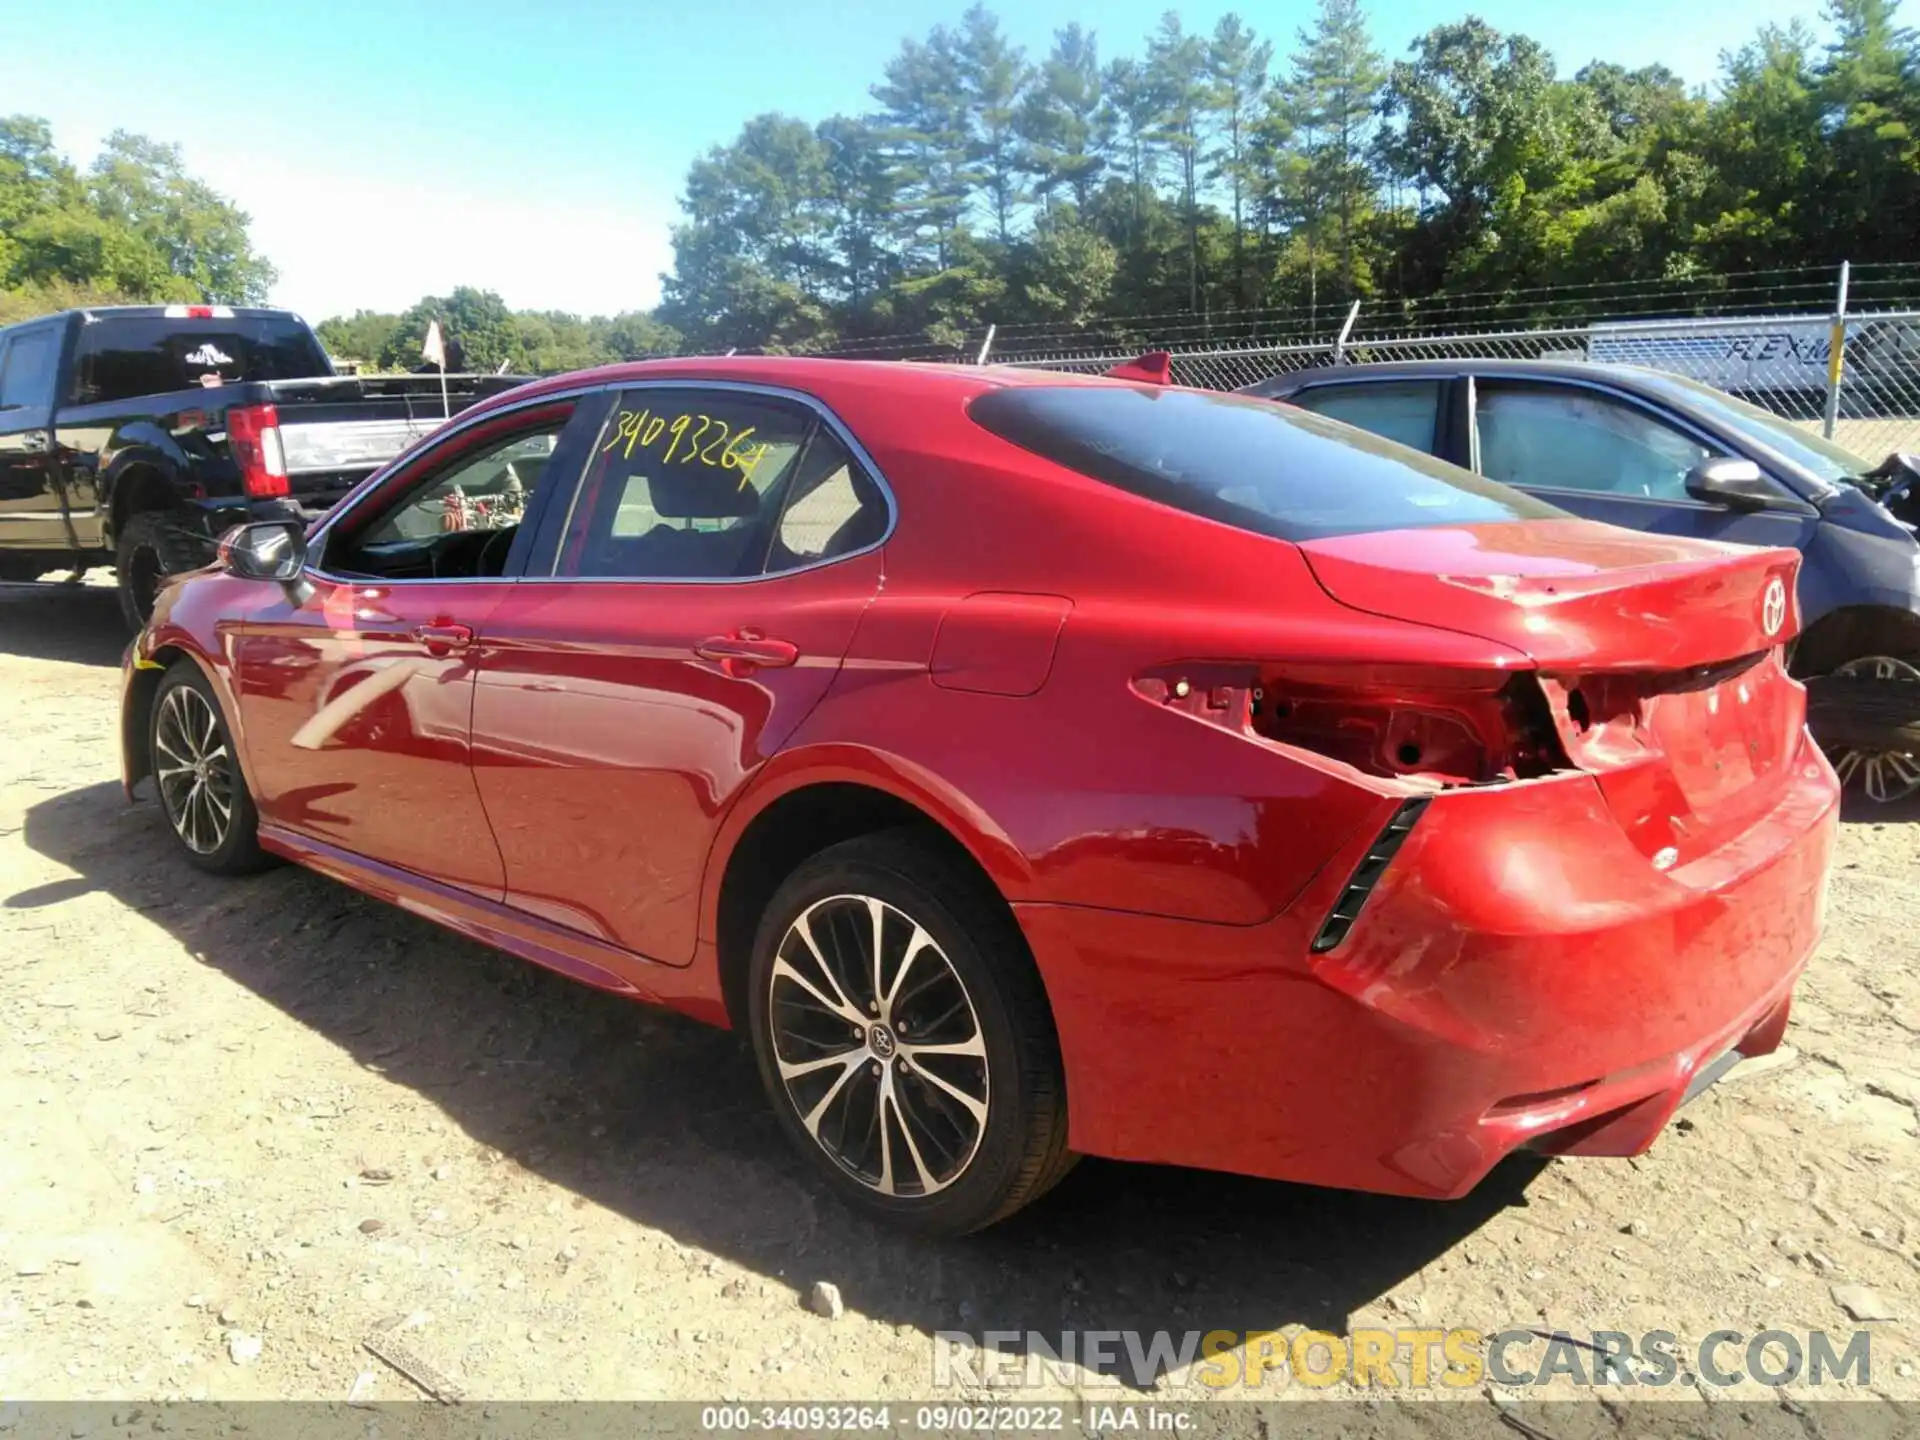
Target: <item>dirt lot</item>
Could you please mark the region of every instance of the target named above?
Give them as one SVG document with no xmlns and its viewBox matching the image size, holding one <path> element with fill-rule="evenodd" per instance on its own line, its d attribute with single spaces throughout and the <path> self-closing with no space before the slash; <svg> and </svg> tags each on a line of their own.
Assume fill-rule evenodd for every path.
<svg viewBox="0 0 1920 1440">
<path fill-rule="evenodd" d="M 118 631 L 110 593 L 12 590 L 0 602 L 0 1397 L 413 1398 L 416 1389 L 361 1348 L 383 1331 L 475 1398 L 910 1398 L 934 1395 L 934 1331 L 1449 1326 L 1677 1331 L 1854 1330 L 1832 1287 L 1866 1285 L 1895 1319 L 1873 1323 L 1872 1390 L 1920 1399 L 1920 1140 L 1920 976 L 1920 812 L 1858 816 L 1843 831 L 1829 935 L 1802 988 L 1787 1052 L 1734 1073 L 1640 1160 L 1518 1163 L 1452 1206 L 1381 1200 L 1199 1173 L 1086 1162 L 1044 1203 L 984 1237 L 943 1246 L 900 1240 L 853 1217 L 815 1188 L 770 1121 L 743 1051 L 732 1038 L 577 987 L 290 867 L 243 883 L 203 878 L 170 855 L 156 807 L 122 802 L 115 749 Z M 823 1279 L 845 1295 L 843 1318 L 810 1314 L 806 1296 Z M 1188 1372 L 1161 1376 L 1161 1394 L 1198 1393 Z"/>
</svg>

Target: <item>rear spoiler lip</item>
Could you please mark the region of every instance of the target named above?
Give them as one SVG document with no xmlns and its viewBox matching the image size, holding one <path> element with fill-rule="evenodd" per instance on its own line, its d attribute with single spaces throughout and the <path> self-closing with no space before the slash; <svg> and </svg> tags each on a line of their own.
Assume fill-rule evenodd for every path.
<svg viewBox="0 0 1920 1440">
<path fill-rule="evenodd" d="M 1151 350 L 1102 372 L 1104 377 L 1163 385 L 1172 385 L 1171 352 L 1164 350 Z"/>
</svg>

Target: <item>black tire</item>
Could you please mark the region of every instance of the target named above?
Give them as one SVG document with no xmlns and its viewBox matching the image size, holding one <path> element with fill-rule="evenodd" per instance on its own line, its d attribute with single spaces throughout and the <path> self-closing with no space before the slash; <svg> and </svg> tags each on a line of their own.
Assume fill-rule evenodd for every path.
<svg viewBox="0 0 1920 1440">
<path fill-rule="evenodd" d="M 156 688 L 147 736 L 156 794 L 174 843 L 190 864 L 209 873 L 232 876 L 258 872 L 276 863 L 258 844 L 258 814 L 237 759 L 232 732 L 213 687 L 195 662 L 182 658 L 167 671 Z M 168 775 L 183 763 L 198 761 L 192 739 L 203 732 L 202 716 L 210 719 L 212 731 L 200 748 L 215 757 L 208 761 L 203 786 L 205 801 L 192 798 L 192 780 Z M 171 726 L 183 713 L 190 718 L 187 744 Z M 226 805 L 223 828 L 218 805 Z"/>
<path fill-rule="evenodd" d="M 899 1228 L 930 1236 L 956 1236 L 988 1226 L 1037 1198 L 1065 1175 L 1076 1158 L 1067 1147 L 1067 1102 L 1056 1034 L 1039 976 L 1016 924 L 1001 897 L 924 831 L 906 827 L 861 837 L 828 848 L 801 865 L 778 889 L 761 920 L 750 965 L 747 1020 L 761 1076 L 783 1130 L 837 1193 L 853 1207 Z M 897 1137 L 910 1112 L 931 1123 L 954 1119 L 957 1111 L 928 1085 L 928 1073 L 944 1069 L 948 1082 L 968 1083 L 964 1067 L 983 1065 L 985 1118 L 973 1127 L 978 1139 L 937 1189 L 926 1190 L 910 1170 L 920 1169 L 929 1138 L 924 1128 L 895 1189 L 919 1193 L 885 1193 L 811 1132 L 783 1074 L 777 1043 L 789 1048 L 788 1063 L 795 1063 L 794 1015 L 808 1013 L 831 1028 L 838 1024 L 826 1009 L 782 1002 L 779 1037 L 775 1019 L 775 962 L 801 944 L 795 926 L 802 916 L 832 915 L 825 907 L 850 904 L 849 897 L 877 900 L 890 913 L 881 933 L 916 924 L 933 942 L 927 952 L 947 962 L 945 971 L 921 969 L 912 987 L 902 983 L 910 962 L 904 959 L 910 940 L 900 941 L 885 1020 L 901 1026 L 898 1054 L 889 1042 L 884 1061 L 872 1059 L 875 1039 L 860 1040 L 850 1024 L 829 1044 L 867 1047 L 844 1083 L 845 1098 L 813 1112 L 821 1134 L 837 1123 L 844 1149 L 850 1129 L 876 1146 L 872 1115 L 887 1115 L 878 1091 L 891 1082 Z M 984 1060 L 935 1054 L 936 1065 L 907 1043 L 909 1005 L 918 990 L 929 1007 L 945 1005 L 950 979 L 959 982 L 984 1052 Z M 862 1089 L 876 1094 L 870 1110 L 859 1108 Z M 895 938 L 887 936 L 882 953 L 895 953 Z M 859 925 L 838 932 L 858 940 Z"/>
<path fill-rule="evenodd" d="M 198 568 L 208 558 L 178 517 L 164 510 L 142 511 L 127 518 L 116 539 L 116 579 L 121 612 L 130 629 L 138 632 L 149 619 L 156 590 L 166 576 Z"/>
</svg>

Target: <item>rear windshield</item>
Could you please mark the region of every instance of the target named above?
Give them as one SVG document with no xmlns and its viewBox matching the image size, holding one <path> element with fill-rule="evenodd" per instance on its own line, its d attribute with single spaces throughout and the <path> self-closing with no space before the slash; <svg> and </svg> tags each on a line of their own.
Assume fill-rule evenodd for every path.
<svg viewBox="0 0 1920 1440">
<path fill-rule="evenodd" d="M 1290 406 L 1255 398 L 1143 386 L 1010 386 L 972 400 L 969 415 L 989 431 L 1067 468 L 1162 504 L 1258 533 L 1295 541 L 1384 530 L 1564 516 L 1560 509 L 1404 446 Z"/>
<path fill-rule="evenodd" d="M 77 349 L 69 404 L 108 402 L 222 383 L 308 378 L 332 374 L 331 366 L 310 329 L 291 316 L 237 317 L 199 320 L 143 316 L 102 316 L 83 325 Z"/>
</svg>

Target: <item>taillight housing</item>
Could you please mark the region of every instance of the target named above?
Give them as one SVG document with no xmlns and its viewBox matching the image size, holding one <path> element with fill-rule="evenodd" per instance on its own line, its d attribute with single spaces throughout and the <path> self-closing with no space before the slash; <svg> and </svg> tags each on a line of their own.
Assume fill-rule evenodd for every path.
<svg viewBox="0 0 1920 1440">
<path fill-rule="evenodd" d="M 1442 785 L 1483 783 L 1541 775 L 1568 765 L 1543 694 L 1532 674 L 1473 672 L 1410 665 L 1236 664 L 1171 664 L 1135 677 L 1135 693 L 1252 738 L 1303 749 L 1380 777 L 1430 780 Z"/>
<path fill-rule="evenodd" d="M 251 498 L 285 497 L 291 493 L 276 405 L 233 406 L 227 413 L 227 434 L 230 453 L 239 471 L 243 490 Z"/>
</svg>

